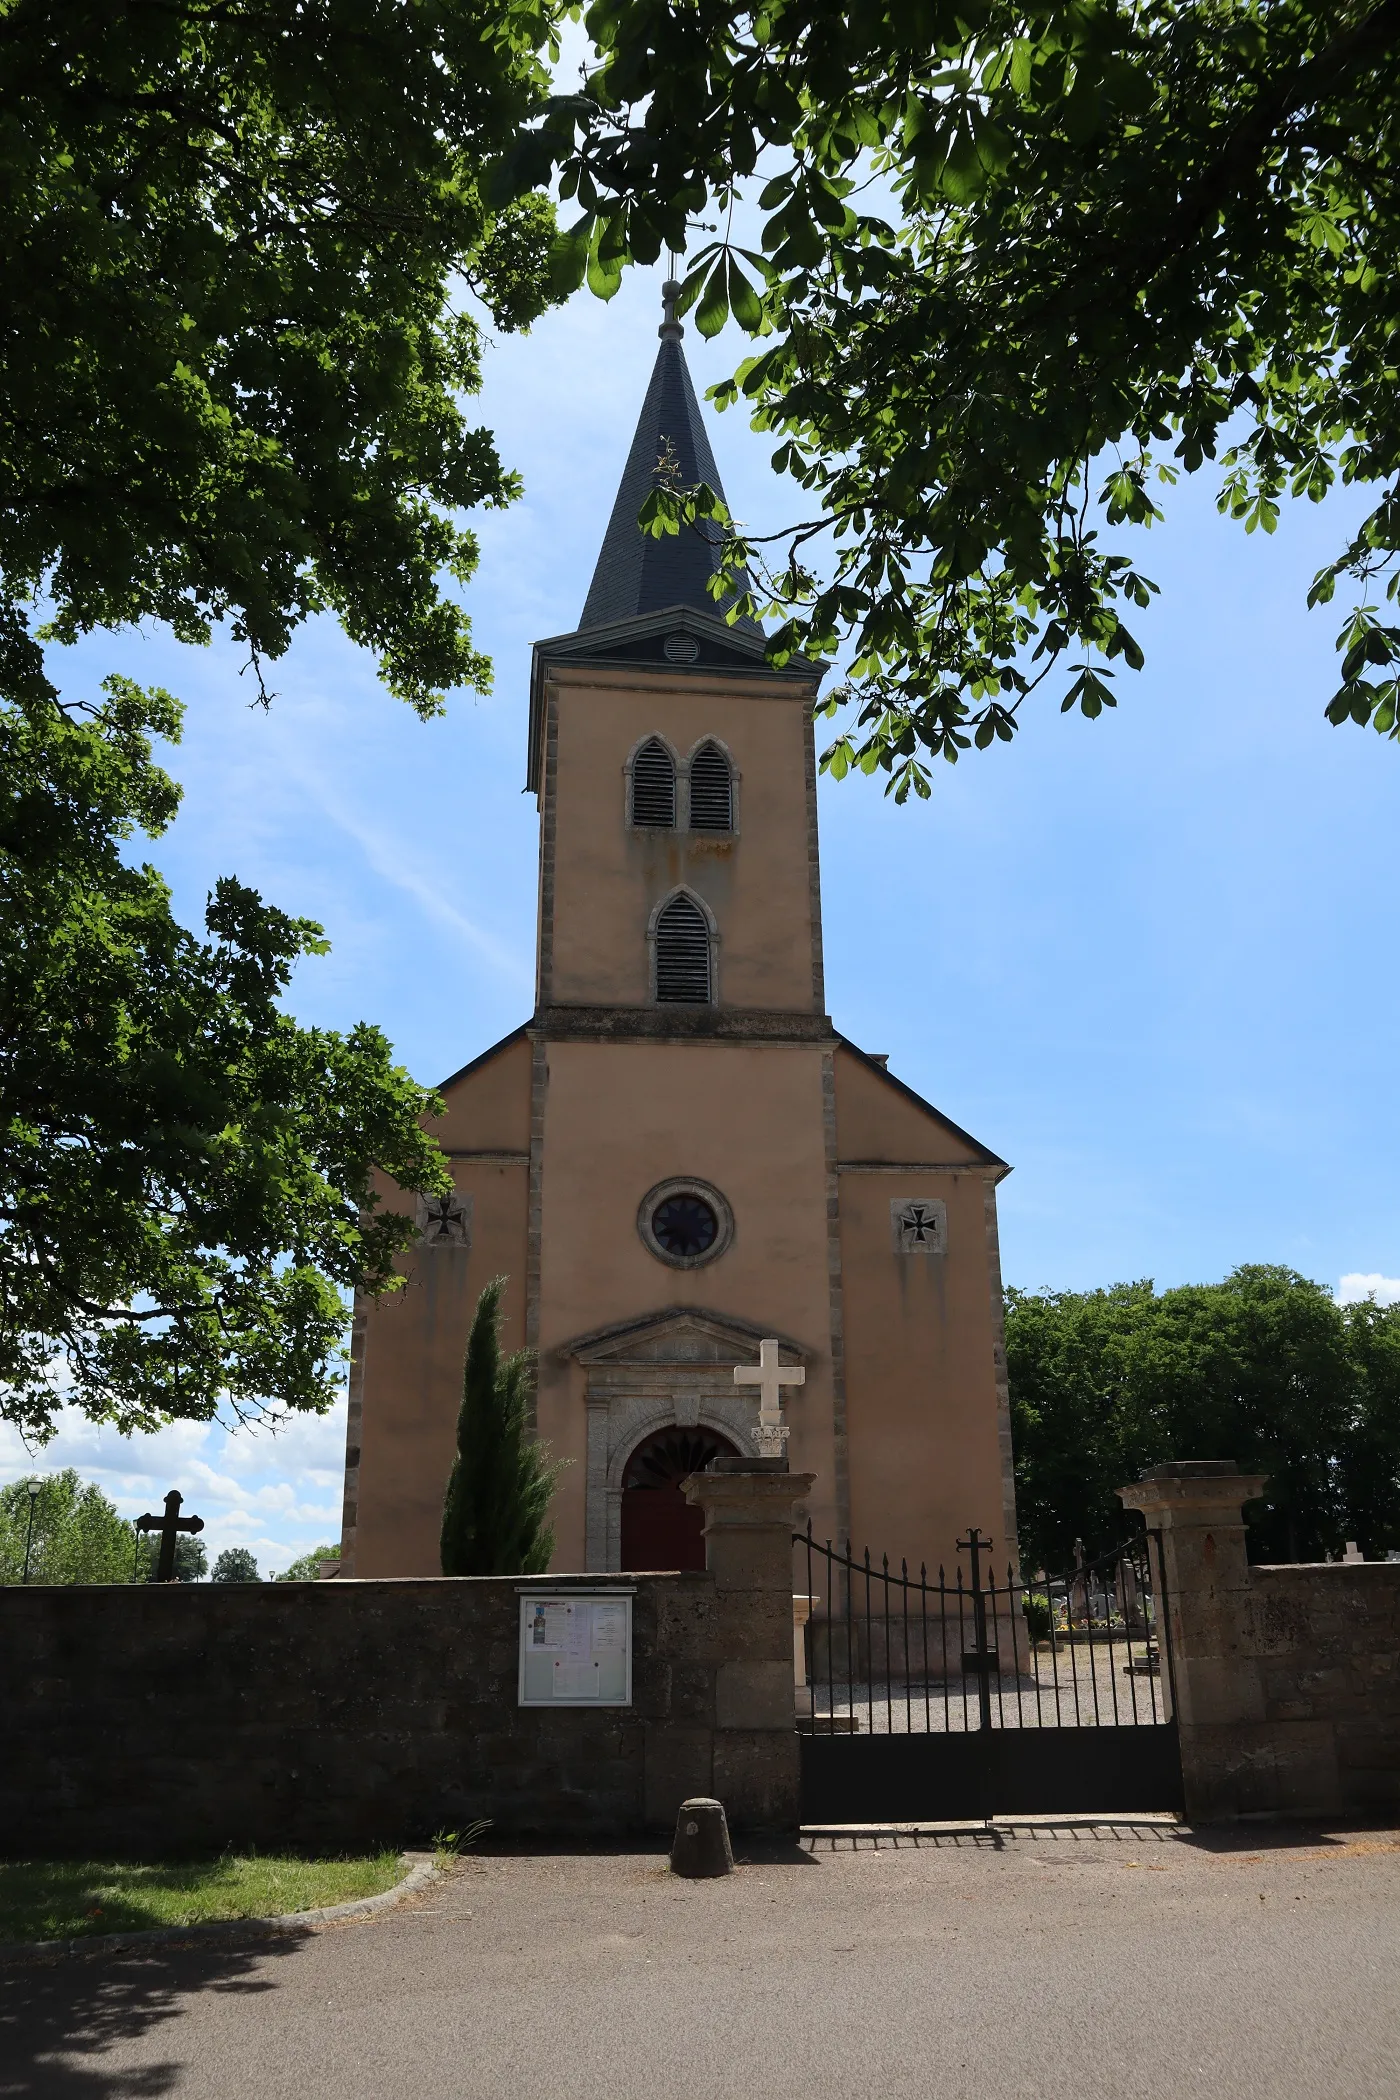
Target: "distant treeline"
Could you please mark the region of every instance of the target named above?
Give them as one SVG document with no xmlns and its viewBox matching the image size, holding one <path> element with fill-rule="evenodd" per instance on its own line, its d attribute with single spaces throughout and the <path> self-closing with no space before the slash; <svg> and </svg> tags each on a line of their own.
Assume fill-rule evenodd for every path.
<svg viewBox="0 0 1400 2100">
<path fill-rule="evenodd" d="M 1093 1292 L 1007 1293 L 1007 1340 L 1022 1560 L 1027 1569 L 1063 1567 L 1079 1537 L 1090 1550 L 1106 1550 L 1132 1528 L 1113 1490 L 1167 1459 L 1235 1459 L 1243 1470 L 1269 1475 L 1265 1498 L 1249 1508 L 1249 1556 L 1255 1560 L 1319 1560 L 1355 1538 L 1368 1558 L 1400 1547 L 1400 1306 L 1338 1305 L 1330 1291 L 1283 1266 L 1238 1267 L 1224 1282 L 1158 1291 L 1146 1280 Z"/>
</svg>

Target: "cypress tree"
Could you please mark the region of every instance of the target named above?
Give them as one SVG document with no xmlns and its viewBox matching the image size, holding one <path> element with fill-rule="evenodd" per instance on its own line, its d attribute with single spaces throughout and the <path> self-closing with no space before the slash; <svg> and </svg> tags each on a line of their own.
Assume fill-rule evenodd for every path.
<svg viewBox="0 0 1400 2100">
<path fill-rule="evenodd" d="M 441 1540 L 441 1564 L 444 1575 L 469 1576 L 545 1573 L 553 1551 L 553 1530 L 545 1523 L 558 1469 L 549 1464 L 545 1449 L 529 1433 L 529 1407 L 533 1358 L 527 1350 L 501 1360 L 499 1340 L 500 1303 L 507 1279 L 500 1276 L 486 1285 L 478 1300 L 468 1344 L 457 1433 L 457 1452 L 445 1494 Z"/>
</svg>

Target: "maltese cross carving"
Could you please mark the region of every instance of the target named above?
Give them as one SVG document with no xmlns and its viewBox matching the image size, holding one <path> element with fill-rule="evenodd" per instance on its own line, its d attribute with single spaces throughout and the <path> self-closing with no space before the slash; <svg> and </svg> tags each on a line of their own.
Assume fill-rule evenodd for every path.
<svg viewBox="0 0 1400 2100">
<path fill-rule="evenodd" d="M 471 1242 L 472 1198 L 455 1191 L 445 1196 L 423 1196 L 418 1199 L 419 1244 L 430 1248 L 453 1247 L 469 1247 Z"/>
<path fill-rule="evenodd" d="M 946 1248 L 947 1224 L 946 1205 L 940 1199 L 891 1199 L 891 1217 L 894 1252 L 904 1254 L 942 1254 Z"/>
</svg>

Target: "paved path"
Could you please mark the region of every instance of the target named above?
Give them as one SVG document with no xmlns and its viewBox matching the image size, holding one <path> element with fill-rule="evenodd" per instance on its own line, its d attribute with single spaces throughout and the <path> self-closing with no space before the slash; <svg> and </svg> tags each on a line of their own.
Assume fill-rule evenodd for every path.
<svg viewBox="0 0 1400 2100">
<path fill-rule="evenodd" d="M 1256 1832 L 1253 1846 L 1125 1823 L 852 1844 L 825 1840 L 748 1864 L 724 1883 L 676 1883 L 656 1854 L 472 1859 L 404 1909 L 267 1945 L 199 1945 L 132 1956 L 36 1961 L 0 1969 L 0 2095 L 71 2100 L 134 2100 L 169 2094 L 213 2100 L 659 2100 L 1128 2100 L 1397 2100 L 1400 2077 L 1400 1835 Z"/>
</svg>

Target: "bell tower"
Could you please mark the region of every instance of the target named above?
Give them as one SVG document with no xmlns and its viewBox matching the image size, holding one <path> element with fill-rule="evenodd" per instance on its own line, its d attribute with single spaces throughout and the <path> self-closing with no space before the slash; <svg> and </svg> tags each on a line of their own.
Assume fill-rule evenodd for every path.
<svg viewBox="0 0 1400 2100">
<path fill-rule="evenodd" d="M 718 534 L 704 524 L 656 539 L 642 533 L 636 518 L 659 473 L 723 492 L 670 307 L 676 287 L 671 284 L 658 354 L 577 630 L 536 644 L 532 674 L 528 785 L 536 793 L 541 819 L 537 1002 L 540 1015 L 642 1030 L 647 1012 L 665 1006 L 667 1031 L 712 1032 L 737 1013 L 821 1016 L 823 993 L 812 714 L 820 671 L 803 662 L 779 671 L 765 662 L 763 633 L 750 619 L 727 620 L 735 598 L 714 599 L 709 586 L 719 564 Z"/>
</svg>

